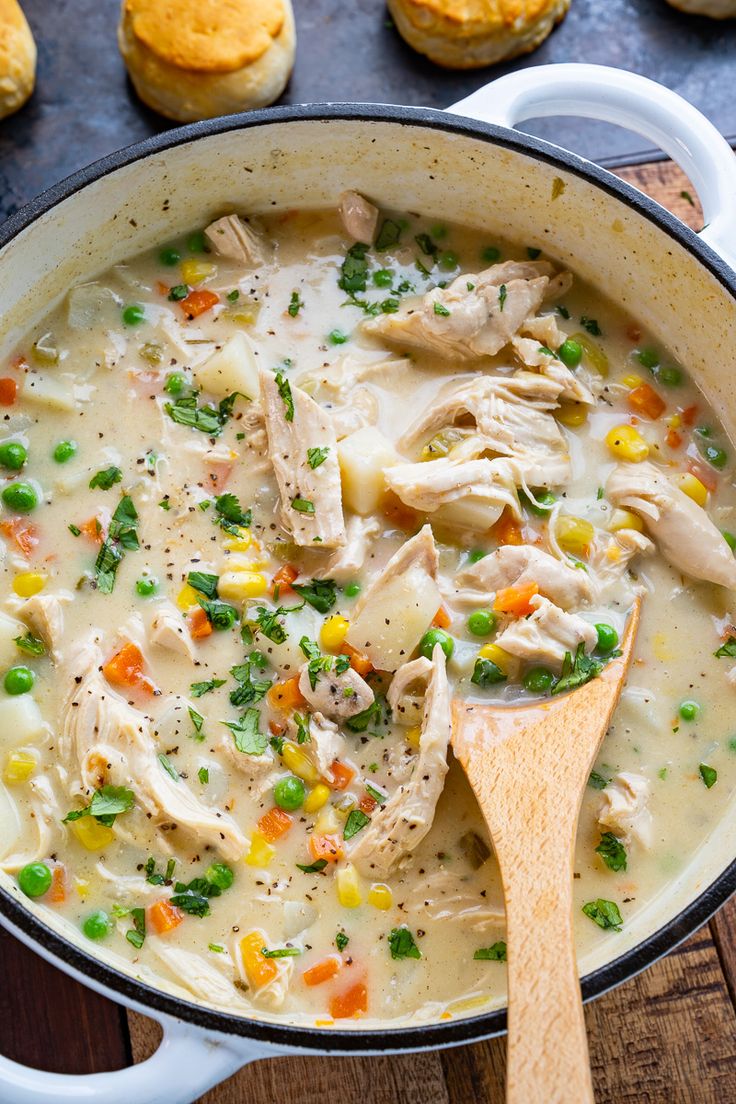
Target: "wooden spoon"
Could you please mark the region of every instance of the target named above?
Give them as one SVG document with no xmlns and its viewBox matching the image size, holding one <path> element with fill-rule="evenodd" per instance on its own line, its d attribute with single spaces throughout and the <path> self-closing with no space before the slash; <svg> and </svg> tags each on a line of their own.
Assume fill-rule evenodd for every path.
<svg viewBox="0 0 736 1104">
<path fill-rule="evenodd" d="M 540 703 L 518 706 L 480 705 L 454 700 L 452 746 L 468 777 L 489 828 L 501 872 L 506 912 L 509 996 L 506 1097 L 508 1104 L 585 1104 L 594 1100 L 573 935 L 572 894 L 574 849 L 581 801 L 597 752 L 610 723 L 629 666 L 639 620 L 639 598 L 629 618 L 619 657 L 609 662 L 600 675 L 573 692 Z"/>
</svg>

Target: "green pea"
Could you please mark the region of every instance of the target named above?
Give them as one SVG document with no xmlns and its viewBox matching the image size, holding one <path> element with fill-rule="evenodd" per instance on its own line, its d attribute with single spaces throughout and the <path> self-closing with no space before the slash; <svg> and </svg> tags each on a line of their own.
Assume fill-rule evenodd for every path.
<svg viewBox="0 0 736 1104">
<path fill-rule="evenodd" d="M 349 340 L 349 336 L 337 328 L 329 332 L 328 339 L 332 345 L 340 345 L 345 343 Z"/>
<path fill-rule="evenodd" d="M 641 365 L 651 370 L 658 366 L 660 362 L 659 354 L 652 348 L 646 348 L 638 351 L 635 355 Z"/>
<path fill-rule="evenodd" d="M 183 373 L 177 372 L 172 372 L 167 378 L 164 385 L 164 390 L 170 394 L 177 395 L 183 391 L 187 385 L 187 380 Z"/>
<path fill-rule="evenodd" d="M 491 263 L 497 262 L 501 256 L 501 250 L 494 246 L 486 246 L 481 253 L 481 259 L 486 262 Z"/>
<path fill-rule="evenodd" d="M 599 651 L 606 653 L 613 651 L 617 646 L 619 642 L 619 637 L 617 631 L 610 625 L 604 623 L 600 623 L 595 625 L 597 636 L 597 646 Z"/>
<path fill-rule="evenodd" d="M 554 675 L 547 667 L 539 666 L 530 669 L 524 676 L 523 683 L 525 689 L 531 693 L 540 694 L 545 694 L 549 692 L 554 682 Z"/>
<path fill-rule="evenodd" d="M 361 589 L 361 584 L 357 582 L 352 582 L 347 584 L 344 588 L 344 593 L 348 598 L 356 597 L 360 593 Z"/>
<path fill-rule="evenodd" d="M 535 491 L 534 495 L 536 502 L 524 495 L 524 506 L 533 514 L 540 517 L 546 517 L 557 500 L 555 495 L 549 491 Z"/>
<path fill-rule="evenodd" d="M 467 623 L 468 630 L 474 635 L 479 636 L 489 636 L 494 630 L 497 623 L 497 617 L 491 610 L 475 610 L 469 617 Z"/>
<path fill-rule="evenodd" d="M 179 263 L 181 256 L 178 250 L 172 247 L 165 247 L 159 251 L 159 262 L 166 267 L 172 267 Z"/>
<path fill-rule="evenodd" d="M 373 282 L 375 286 L 383 288 L 391 287 L 393 280 L 393 273 L 387 269 L 379 269 L 373 273 Z"/>
<path fill-rule="evenodd" d="M 306 789 L 302 780 L 294 775 L 288 775 L 277 782 L 274 787 L 274 800 L 277 806 L 287 811 L 294 811 L 300 808 L 306 798 Z"/>
<path fill-rule="evenodd" d="M 436 224 L 430 228 L 430 236 L 439 241 L 446 237 L 448 232 L 447 227 L 442 224 Z"/>
<path fill-rule="evenodd" d="M 722 534 L 732 551 L 736 552 L 736 535 L 727 530 L 721 530 Z"/>
<path fill-rule="evenodd" d="M 216 886 L 223 891 L 229 889 L 233 884 L 235 876 L 233 871 L 226 863 L 214 863 L 209 867 L 205 873 L 206 880 Z"/>
<path fill-rule="evenodd" d="M 145 318 L 145 312 L 143 307 L 139 304 L 129 304 L 122 309 L 122 319 L 124 324 L 128 326 L 136 326 L 143 322 Z"/>
<path fill-rule="evenodd" d="M 189 235 L 187 242 L 187 249 L 193 253 L 200 253 L 209 252 L 207 242 L 203 231 L 196 231 Z"/>
<path fill-rule="evenodd" d="M 459 265 L 459 256 L 454 252 L 449 250 L 440 254 L 438 263 L 440 268 L 445 271 L 454 271 Z"/>
<path fill-rule="evenodd" d="M 23 694 L 28 692 L 32 689 L 35 679 L 33 672 L 26 666 L 21 665 L 10 668 L 6 673 L 4 679 L 4 688 L 7 693 L 14 696 Z"/>
<path fill-rule="evenodd" d="M 467 564 L 474 564 L 481 560 L 488 554 L 486 550 L 478 548 L 469 551 L 467 559 Z"/>
<path fill-rule="evenodd" d="M 718 446 L 710 444 L 705 444 L 701 446 L 700 451 L 706 461 L 718 470 L 722 470 L 725 466 L 728 460 L 728 455 L 725 450 Z"/>
<path fill-rule="evenodd" d="M 18 883 L 23 893 L 32 898 L 39 897 L 46 893 L 50 887 L 52 880 L 52 872 L 44 862 L 32 862 L 21 868 L 18 874 Z"/>
<path fill-rule="evenodd" d="M 573 369 L 579 365 L 582 359 L 583 351 L 582 346 L 572 338 L 567 338 L 560 346 L 557 351 L 557 356 L 568 368 Z"/>
<path fill-rule="evenodd" d="M 158 586 L 158 580 L 152 576 L 145 576 L 137 580 L 136 585 L 136 590 L 139 596 L 144 597 L 148 597 L 156 593 Z"/>
<path fill-rule="evenodd" d="M 24 445 L 18 441 L 4 441 L 0 446 L 0 465 L 11 470 L 18 471 L 23 467 L 27 460 L 28 453 Z"/>
<path fill-rule="evenodd" d="M 112 923 L 107 913 L 103 910 L 96 910 L 87 916 L 83 922 L 82 927 L 82 931 L 87 938 L 97 941 L 104 939 L 109 935 L 112 929 Z"/>
<path fill-rule="evenodd" d="M 657 374 L 657 380 L 664 385 L 670 387 L 681 386 L 683 379 L 683 372 L 678 368 L 673 366 L 669 366 L 660 370 Z"/>
<path fill-rule="evenodd" d="M 24 482 L 15 482 L 6 486 L 2 492 L 2 499 L 6 506 L 19 513 L 29 513 L 38 505 L 38 497 L 35 489 L 31 484 Z"/>
<path fill-rule="evenodd" d="M 690 722 L 695 720 L 699 714 L 701 709 L 700 705 L 695 700 L 687 700 L 682 702 L 679 708 L 679 714 L 682 720 Z"/>
<path fill-rule="evenodd" d="M 58 443 L 55 448 L 53 454 L 53 459 L 58 463 L 65 463 L 71 459 L 77 452 L 78 446 L 76 442 L 72 440 L 63 440 Z"/>
<path fill-rule="evenodd" d="M 425 633 L 420 642 L 419 647 L 420 654 L 426 658 L 431 660 L 433 651 L 436 644 L 439 644 L 448 660 L 452 657 L 454 650 L 454 640 L 448 633 L 439 628 L 432 628 Z"/>
</svg>

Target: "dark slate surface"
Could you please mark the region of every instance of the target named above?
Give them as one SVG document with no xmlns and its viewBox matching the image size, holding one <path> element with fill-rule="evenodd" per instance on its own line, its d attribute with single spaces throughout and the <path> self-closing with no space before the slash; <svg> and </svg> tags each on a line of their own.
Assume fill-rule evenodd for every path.
<svg viewBox="0 0 736 1104">
<path fill-rule="evenodd" d="M 283 102 L 346 100 L 391 102 L 444 107 L 468 94 L 491 78 L 518 66 L 563 61 L 584 61 L 614 65 L 655 77 L 699 106 L 728 137 L 736 139 L 736 19 L 724 24 L 678 14 L 662 0 L 574 0 L 567 19 L 537 52 L 508 66 L 462 73 L 442 70 L 409 49 L 393 29 L 381 0 L 295 0 L 299 39 L 297 66 Z M 39 45 L 38 86 L 32 101 L 18 115 L 0 123 L 0 221 L 38 192 L 96 158 L 165 128 L 168 124 L 140 104 L 128 84 L 114 38 L 119 6 L 117 0 L 22 0 Z M 653 157 L 641 139 L 614 128 L 571 119 L 540 122 L 528 129 L 610 166 Z"/>
</svg>

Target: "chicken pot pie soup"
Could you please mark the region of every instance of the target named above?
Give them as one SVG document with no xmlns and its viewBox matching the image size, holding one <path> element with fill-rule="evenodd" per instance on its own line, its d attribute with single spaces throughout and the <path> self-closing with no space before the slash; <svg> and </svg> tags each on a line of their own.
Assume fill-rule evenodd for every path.
<svg viewBox="0 0 736 1104">
<path fill-rule="evenodd" d="M 231 1012 L 322 1025 L 451 1018 L 500 1004 L 505 988 L 504 903 L 492 849 L 474 798 L 448 747 L 452 695 L 506 704 L 563 693 L 597 676 L 614 655 L 636 595 L 645 598 L 636 659 L 583 801 L 575 869 L 578 951 L 583 954 L 617 935 L 687 863 L 721 816 L 733 790 L 736 745 L 729 722 L 736 660 L 730 593 L 736 585 L 734 494 L 729 443 L 686 371 L 633 320 L 530 243 L 488 242 L 473 230 L 378 210 L 360 194 L 345 193 L 336 210 L 247 219 L 234 213 L 75 288 L 2 364 L 2 572 L 0 737 L 2 866 L 37 907 L 146 981 Z"/>
</svg>

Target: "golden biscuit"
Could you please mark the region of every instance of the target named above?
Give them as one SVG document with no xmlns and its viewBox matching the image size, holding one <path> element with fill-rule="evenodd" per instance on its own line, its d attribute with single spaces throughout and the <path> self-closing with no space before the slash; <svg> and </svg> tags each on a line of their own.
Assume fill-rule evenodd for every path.
<svg viewBox="0 0 736 1104">
<path fill-rule="evenodd" d="M 36 65 L 36 46 L 30 29 L 23 13 L 16 0 L 0 0 L 0 119 L 16 111 L 28 100 L 34 90 Z"/>
<path fill-rule="evenodd" d="M 671 5 L 686 13 L 702 15 L 717 19 L 723 19 L 736 16 L 736 0 L 668 0 Z"/>
<path fill-rule="evenodd" d="M 159 113 L 182 123 L 266 106 L 279 97 L 289 78 L 295 54 L 295 31 L 291 0 L 123 0 L 118 36 L 119 47 L 134 86 L 141 99 Z"/>
<path fill-rule="evenodd" d="M 440 65 L 452 68 L 472 68 L 481 67 L 531 51 L 540 45 L 567 12 L 571 0 L 388 0 L 388 7 L 398 31 L 409 45 Z"/>
</svg>

